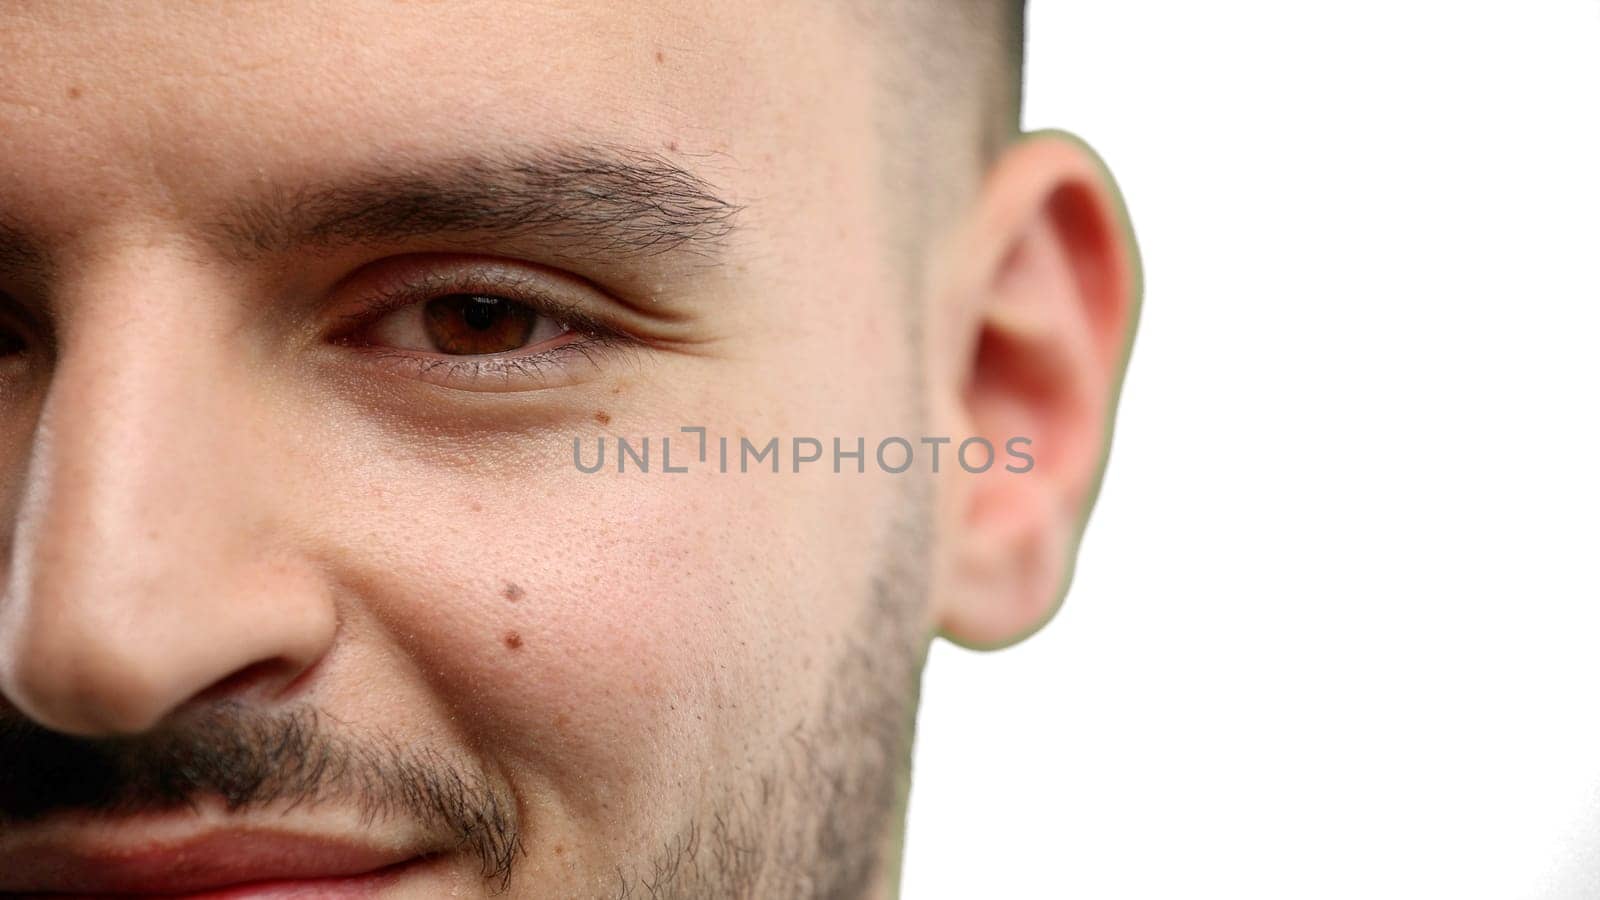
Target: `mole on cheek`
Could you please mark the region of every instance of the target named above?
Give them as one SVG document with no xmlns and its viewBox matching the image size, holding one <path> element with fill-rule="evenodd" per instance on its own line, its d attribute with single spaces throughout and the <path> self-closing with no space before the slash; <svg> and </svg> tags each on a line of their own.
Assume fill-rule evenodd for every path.
<svg viewBox="0 0 1600 900">
<path fill-rule="evenodd" d="M 67 92 L 67 99 L 76 100 L 82 97 L 83 91 L 81 87 L 74 85 L 69 88 Z"/>
<path fill-rule="evenodd" d="M 513 631 L 507 633 L 504 638 L 504 642 L 507 647 L 513 651 L 518 650 L 523 646 L 523 637 L 517 632 Z"/>
<path fill-rule="evenodd" d="M 517 584 L 512 582 L 508 582 L 502 591 L 502 595 L 508 602 L 519 602 L 525 595 L 525 591 Z"/>
<path fill-rule="evenodd" d="M 611 416 L 606 412 L 602 410 L 595 413 L 594 418 L 596 422 L 602 425 L 608 425 L 611 421 Z"/>
</svg>

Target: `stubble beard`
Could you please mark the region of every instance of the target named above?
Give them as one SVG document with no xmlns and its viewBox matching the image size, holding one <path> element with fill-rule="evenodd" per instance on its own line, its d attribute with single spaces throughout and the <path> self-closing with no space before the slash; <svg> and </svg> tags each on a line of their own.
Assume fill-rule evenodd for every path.
<svg viewBox="0 0 1600 900">
<path fill-rule="evenodd" d="M 606 900 L 863 900 L 887 895 L 897 880 L 916 710 L 929 639 L 919 613 L 929 588 L 928 532 L 931 513 L 926 481 L 908 477 L 899 514 L 880 543 L 879 563 L 867 588 L 867 599 L 827 675 L 820 714 L 787 730 L 765 773 L 734 788 L 670 840 L 645 871 L 621 877 L 621 888 Z"/>
</svg>

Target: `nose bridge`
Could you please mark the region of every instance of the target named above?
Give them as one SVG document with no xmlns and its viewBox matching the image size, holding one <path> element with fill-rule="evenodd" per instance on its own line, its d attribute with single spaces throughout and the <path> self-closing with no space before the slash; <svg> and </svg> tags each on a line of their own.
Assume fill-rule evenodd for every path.
<svg viewBox="0 0 1600 900">
<path fill-rule="evenodd" d="M 275 666 L 291 676 L 319 656 L 332 631 L 332 610 L 318 607 L 315 578 L 272 542 L 265 462 L 270 449 L 246 438 L 257 403 L 252 386 L 229 361 L 237 339 L 225 297 L 207 296 L 207 279 L 178 263 L 136 254 L 96 267 L 62 288 L 60 307 L 71 312 L 61 327 L 57 363 L 36 434 L 12 548 L 12 573 L 0 614 L 0 692 L 27 715 L 59 730 L 88 733 L 139 731 L 149 727 L 188 699 L 241 670 Z"/>
<path fill-rule="evenodd" d="M 216 358 L 226 350 L 217 346 L 218 315 L 170 265 L 132 256 L 97 267 L 60 291 L 63 320 L 60 356 L 36 433 L 18 542 L 36 549 L 23 562 L 64 562 L 33 572 L 33 578 L 171 579 L 176 561 L 167 551 L 182 530 L 205 529 L 209 515 L 228 502 L 219 472 L 231 462 L 226 429 L 213 428 L 227 387 Z M 188 567 L 207 565 L 211 553 L 194 553 Z M 91 556 L 109 564 L 90 567 L 76 564 L 77 558 Z"/>
</svg>

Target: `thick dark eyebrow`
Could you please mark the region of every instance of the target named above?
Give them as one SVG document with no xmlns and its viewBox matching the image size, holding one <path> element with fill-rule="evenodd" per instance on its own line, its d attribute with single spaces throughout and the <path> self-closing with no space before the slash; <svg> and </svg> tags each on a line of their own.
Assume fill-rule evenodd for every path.
<svg viewBox="0 0 1600 900">
<path fill-rule="evenodd" d="M 257 258 L 263 255 L 336 249 L 353 245 L 389 243 L 427 236 L 492 237 L 538 241 L 558 256 L 606 259 L 655 256 L 684 250 L 712 263 L 719 259 L 741 208 L 719 195 L 709 182 L 661 155 L 610 145 L 585 145 L 425 161 L 411 160 L 329 183 L 287 188 L 278 186 L 238 202 L 207 231 L 220 253 L 233 258 Z"/>
</svg>

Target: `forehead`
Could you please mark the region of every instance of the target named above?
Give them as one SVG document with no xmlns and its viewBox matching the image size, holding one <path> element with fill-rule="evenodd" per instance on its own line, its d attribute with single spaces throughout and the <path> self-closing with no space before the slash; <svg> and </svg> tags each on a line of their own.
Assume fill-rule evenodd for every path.
<svg viewBox="0 0 1600 900">
<path fill-rule="evenodd" d="M 841 188 L 840 179 L 866 178 L 867 100 L 857 88 L 866 82 L 867 54 L 831 4 L 693 0 L 442 2 L 343 1 L 335 3 L 154 4 L 150 3 L 10 4 L 0 9 L 0 142 L 11 165 L 0 169 L 0 210 L 40 230 L 84 228 L 85 218 L 132 208 L 180 218 L 265 184 L 328 176 L 373 160 L 430 158 L 516 144 L 603 143 L 693 158 L 696 173 L 747 191 L 757 184 L 775 202 Z"/>
</svg>

